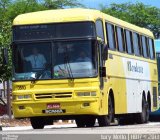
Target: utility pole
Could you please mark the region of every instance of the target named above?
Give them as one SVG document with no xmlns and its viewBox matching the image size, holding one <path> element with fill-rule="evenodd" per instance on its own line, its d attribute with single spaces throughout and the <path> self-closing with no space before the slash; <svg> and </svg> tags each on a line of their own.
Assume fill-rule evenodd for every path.
<svg viewBox="0 0 160 140">
<path fill-rule="evenodd" d="M 9 117 L 10 120 L 12 116 L 10 115 L 12 115 L 11 112 L 11 104 L 10 91 L 10 87 L 9 78 L 7 81 L 7 113 Z M 3 61 L 4 65 L 8 65 L 8 50 L 6 47 L 3 51 L 3 59 L 4 63 Z"/>
<path fill-rule="evenodd" d="M 10 91 L 10 84 L 8 79 L 7 82 L 7 113 L 9 117 L 10 120 L 12 118 L 11 109 L 11 104 Z"/>
<path fill-rule="evenodd" d="M 0 119 L 0 131 L 2 131 L 2 123 Z M 1 79 L 0 78 L 0 83 L 4 84 L 3 83 L 3 80 Z"/>
</svg>

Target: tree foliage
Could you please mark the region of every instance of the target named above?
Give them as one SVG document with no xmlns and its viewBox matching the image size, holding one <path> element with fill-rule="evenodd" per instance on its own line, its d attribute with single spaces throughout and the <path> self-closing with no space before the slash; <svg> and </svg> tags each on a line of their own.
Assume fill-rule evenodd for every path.
<svg viewBox="0 0 160 140">
<path fill-rule="evenodd" d="M 136 25 L 142 27 L 149 29 L 154 33 L 155 37 L 156 38 L 160 38 L 160 9 L 152 6 L 147 5 L 138 2 L 134 4 L 132 3 L 114 4 L 116 3 L 111 4 L 110 7 L 106 8 L 105 6 L 101 6 L 101 8 L 102 12 L 106 13 L 118 18 Z"/>
</svg>

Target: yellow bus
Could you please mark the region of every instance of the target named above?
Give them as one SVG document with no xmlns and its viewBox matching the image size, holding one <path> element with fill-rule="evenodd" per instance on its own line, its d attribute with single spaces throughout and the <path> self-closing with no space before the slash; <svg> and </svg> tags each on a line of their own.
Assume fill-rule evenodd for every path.
<svg viewBox="0 0 160 140">
<path fill-rule="evenodd" d="M 13 55 L 13 99 L 12 103 L 14 118 L 29 118 L 34 129 L 44 128 L 45 125 L 52 124 L 54 120 L 61 120 L 74 119 L 78 127 L 93 127 L 97 118 L 99 126 L 107 126 L 117 118 L 120 124 L 125 123 L 129 120 L 139 123 L 146 123 L 149 118 L 149 113 L 158 109 L 158 81 L 157 66 L 155 56 L 155 50 L 153 40 L 153 34 L 149 30 L 142 28 L 136 26 L 103 13 L 97 10 L 76 8 L 74 9 L 49 10 L 23 14 L 16 17 L 13 22 L 13 41 L 12 45 Z"/>
</svg>

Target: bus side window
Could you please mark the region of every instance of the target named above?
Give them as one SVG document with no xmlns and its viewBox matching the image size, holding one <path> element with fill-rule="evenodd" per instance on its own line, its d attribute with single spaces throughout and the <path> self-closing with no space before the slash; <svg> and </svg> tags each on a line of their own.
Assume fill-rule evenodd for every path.
<svg viewBox="0 0 160 140">
<path fill-rule="evenodd" d="M 106 30 L 107 34 L 106 32 L 107 36 L 107 39 L 108 45 L 111 50 L 115 50 L 116 49 L 115 36 L 114 26 L 112 24 L 108 23 L 106 23 Z"/>
<path fill-rule="evenodd" d="M 131 31 L 127 30 L 125 30 L 126 46 L 127 52 L 129 54 L 133 54 L 133 48 L 132 39 L 132 35 Z"/>
<path fill-rule="evenodd" d="M 148 40 L 148 44 L 150 55 L 150 59 L 155 59 L 155 51 L 154 46 L 153 39 L 149 38 Z"/>
<path fill-rule="evenodd" d="M 96 21 L 96 28 L 97 36 L 101 38 L 103 40 L 104 40 L 104 36 L 103 25 L 102 21 L 100 19 Z"/>
<path fill-rule="evenodd" d="M 148 56 L 148 51 L 147 40 L 148 39 L 144 36 L 141 37 L 142 42 L 143 56 L 143 57 L 147 58 Z"/>
<path fill-rule="evenodd" d="M 123 29 L 119 27 L 116 27 L 117 43 L 118 47 L 118 51 L 123 52 L 125 51 L 125 47 L 124 44 L 125 46 L 124 41 L 124 36 Z"/>
<path fill-rule="evenodd" d="M 141 51 L 140 42 L 139 34 L 138 34 L 134 32 L 133 35 L 133 43 L 134 51 L 135 55 L 140 56 L 141 55 Z"/>
</svg>

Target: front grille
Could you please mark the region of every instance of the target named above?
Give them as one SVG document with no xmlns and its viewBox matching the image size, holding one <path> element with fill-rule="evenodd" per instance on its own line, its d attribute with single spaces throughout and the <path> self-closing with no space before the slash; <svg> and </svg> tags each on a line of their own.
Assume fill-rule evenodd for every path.
<svg viewBox="0 0 160 140">
<path fill-rule="evenodd" d="M 72 92 L 67 92 L 65 93 L 47 93 L 43 94 L 45 93 L 41 94 L 35 94 L 35 98 L 38 99 L 43 99 L 56 98 L 71 98 L 72 96 Z"/>
</svg>

